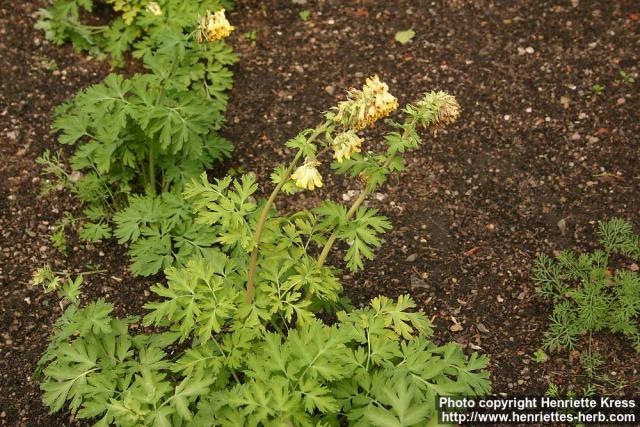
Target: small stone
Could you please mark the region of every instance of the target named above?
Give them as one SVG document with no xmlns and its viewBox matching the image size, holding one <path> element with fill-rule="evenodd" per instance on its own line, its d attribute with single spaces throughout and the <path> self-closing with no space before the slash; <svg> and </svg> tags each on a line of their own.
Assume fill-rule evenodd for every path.
<svg viewBox="0 0 640 427">
<path fill-rule="evenodd" d="M 563 219 L 559 220 L 557 224 L 558 228 L 559 229 L 562 236 L 564 236 L 566 233 L 566 221 L 563 217 Z"/>
<path fill-rule="evenodd" d="M 626 101 L 625 98 L 618 98 L 616 102 L 618 106 L 619 105 L 623 105 Z"/>
<path fill-rule="evenodd" d="M 449 329 L 453 332 L 459 332 L 463 330 L 463 326 L 458 323 L 454 323 Z"/>
<path fill-rule="evenodd" d="M 335 87 L 331 85 L 327 85 L 324 89 L 329 95 L 333 95 L 335 92 Z"/>
<path fill-rule="evenodd" d="M 560 99 L 560 103 L 562 106 L 562 107 L 566 109 L 569 108 L 571 100 L 571 98 L 566 96 L 561 96 Z"/>
<path fill-rule="evenodd" d="M 505 121 L 509 121 L 511 117 L 511 116 L 507 114 L 508 115 L 504 115 L 504 119 Z"/>
<path fill-rule="evenodd" d="M 597 137 L 592 136 L 588 136 L 587 138 L 587 142 L 591 144 L 595 144 L 595 143 L 599 142 L 599 138 Z"/>
<path fill-rule="evenodd" d="M 411 278 L 411 286 L 417 288 L 421 288 L 426 289 L 430 287 L 428 283 L 416 276 L 412 275 Z"/>
<path fill-rule="evenodd" d="M 478 323 L 477 322 L 476 327 L 480 333 L 488 334 L 490 332 L 483 323 Z"/>
<path fill-rule="evenodd" d="M 410 255 L 406 258 L 407 263 L 408 262 L 413 262 L 417 259 L 418 255 L 415 253 Z"/>
<path fill-rule="evenodd" d="M 577 141 L 581 139 L 581 135 L 577 132 L 576 132 L 572 134 L 570 138 L 573 141 Z"/>
<path fill-rule="evenodd" d="M 533 48 L 529 46 L 525 50 L 525 52 L 529 54 L 533 54 L 535 52 L 534 48 Z"/>
</svg>

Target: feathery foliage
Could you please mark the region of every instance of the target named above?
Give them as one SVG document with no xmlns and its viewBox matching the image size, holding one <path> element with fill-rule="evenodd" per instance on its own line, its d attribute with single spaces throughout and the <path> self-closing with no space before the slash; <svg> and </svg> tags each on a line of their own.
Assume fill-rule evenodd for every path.
<svg viewBox="0 0 640 427">
<path fill-rule="evenodd" d="M 542 345 L 544 349 L 558 350 L 566 348 L 573 349 L 581 347 L 583 335 L 589 334 L 588 347 L 582 356 L 583 363 L 591 372 L 602 363 L 601 357 L 591 350 L 591 333 L 607 330 L 627 336 L 636 350 L 640 352 L 640 324 L 637 319 L 640 312 L 640 275 L 636 272 L 623 268 L 613 269 L 610 265 L 609 259 L 613 255 L 623 255 L 637 261 L 640 257 L 639 236 L 633 233 L 631 224 L 622 219 L 616 218 L 606 222 L 600 222 L 598 234 L 600 242 L 606 250 L 597 250 L 590 254 L 576 254 L 569 251 L 562 251 L 554 260 L 543 254 L 536 261 L 532 274 L 540 295 L 552 301 L 554 306 L 550 319 L 551 324 Z"/>
</svg>

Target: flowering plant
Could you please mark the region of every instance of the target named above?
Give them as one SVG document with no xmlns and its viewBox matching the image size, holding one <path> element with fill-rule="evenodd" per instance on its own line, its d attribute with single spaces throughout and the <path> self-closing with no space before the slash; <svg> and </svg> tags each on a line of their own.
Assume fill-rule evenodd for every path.
<svg viewBox="0 0 640 427">
<path fill-rule="evenodd" d="M 389 174 L 403 169 L 403 153 L 419 145 L 418 125 L 436 130 L 456 119 L 460 110 L 454 98 L 442 92 L 426 94 L 418 103 L 405 107 L 403 122 L 388 121 L 393 130 L 386 134 L 387 148 L 383 153 L 363 152 L 367 144 L 356 132 L 392 112 L 398 103 L 379 80 L 372 77 L 361 91 L 351 90 L 348 100 L 326 113 L 324 121 L 314 129 L 306 129 L 286 144 L 297 152 L 290 164 L 278 166 L 272 176 L 275 187 L 266 201 L 254 198 L 259 185 L 250 174 L 234 180 L 227 177 L 210 184 L 205 174 L 185 187 L 184 198 L 194 205 L 196 223 L 209 228 L 217 245 L 192 255 L 184 266 L 166 268 L 167 283 L 154 286 L 151 291 L 161 299 L 147 304 L 143 325 L 161 327 L 164 332 L 133 336 L 129 331 L 138 318 L 119 319 L 112 316 L 113 306 L 101 300 L 81 307 L 77 297 L 71 300 L 40 363 L 45 401 L 55 412 L 67 404 L 79 418 L 97 418 L 97 425 L 144 426 L 278 426 L 289 425 L 312 426 L 414 426 L 437 425 L 436 395 L 473 396 L 486 394 L 490 387 L 486 369 L 488 358 L 474 354 L 467 358 L 454 342 L 439 347 L 429 340 L 433 326 L 423 313 L 412 311 L 416 304 L 406 294 L 395 301 L 382 296 L 373 299 L 368 307 L 355 310 L 342 298 L 337 268 L 326 265 L 328 253 L 338 239 L 349 245 L 345 258 L 348 269 L 359 270 L 381 242 L 379 237 L 391 224 L 374 209 L 362 206 L 368 194 L 382 185 Z M 328 200 L 313 209 L 278 215 L 273 206 L 279 193 L 312 190 L 323 184 L 319 168 L 325 155 L 331 152 L 335 172 L 359 177 L 362 182 L 361 194 L 349 208 Z M 321 309 L 332 324 L 326 324 L 315 316 Z M 60 281 L 47 279 L 50 292 Z"/>
<path fill-rule="evenodd" d="M 102 84 L 92 86 L 57 108 L 54 129 L 60 132 L 60 143 L 76 146 L 70 160 L 73 173 L 67 173 L 57 157 L 46 152 L 39 160 L 47 173 L 75 193 L 84 205 L 85 221 L 79 221 L 81 238 L 94 241 L 106 239 L 114 233 L 121 243 L 131 242 L 132 271 L 138 275 L 151 275 L 171 265 L 182 265 L 188 256 L 210 246 L 214 241 L 190 220 L 194 217 L 189 209 L 185 209 L 181 194 L 184 184 L 231 153 L 232 145 L 217 133 L 224 121 L 228 90 L 232 85 L 232 73 L 229 67 L 237 59 L 222 40 L 233 30 L 221 9 L 212 15 L 208 10 L 202 19 L 194 12 L 190 17 L 190 23 L 176 20 L 176 1 L 147 4 L 154 15 L 168 13 L 172 19 L 170 25 L 163 26 L 162 34 L 152 30 L 137 46 L 147 72 L 127 79 L 117 74 L 110 74 Z M 57 247 L 64 248 L 64 226 L 59 224 L 53 240 Z M 112 231 L 112 218 L 116 224 L 116 232 Z M 192 11 L 192 3 L 188 2 L 185 8 Z"/>
<path fill-rule="evenodd" d="M 55 0 L 49 8 L 39 10 L 37 28 L 44 30 L 47 38 L 59 45 L 70 40 L 78 51 L 87 51 L 98 56 L 110 55 L 112 63 L 123 66 L 125 53 L 133 47 L 135 57 L 141 57 L 158 47 L 168 34 L 192 26 L 194 17 L 206 10 L 219 11 L 210 16 L 216 17 L 212 27 L 228 29 L 218 34 L 217 40 L 228 36 L 230 31 L 228 21 L 224 26 L 225 16 L 221 9 L 232 9 L 233 0 L 193 0 L 187 1 L 165 0 L 106 0 L 117 14 L 116 18 L 105 25 L 89 25 L 81 21 L 82 12 L 91 12 L 94 7 L 94 0 Z"/>
</svg>

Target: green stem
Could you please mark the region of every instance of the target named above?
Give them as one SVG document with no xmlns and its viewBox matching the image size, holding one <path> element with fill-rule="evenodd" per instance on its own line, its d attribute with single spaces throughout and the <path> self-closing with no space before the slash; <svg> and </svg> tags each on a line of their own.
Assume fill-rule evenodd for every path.
<svg viewBox="0 0 640 427">
<path fill-rule="evenodd" d="M 151 194 L 154 195 L 156 194 L 155 170 L 155 157 L 154 142 L 151 140 L 149 148 L 149 181 Z"/>
<path fill-rule="evenodd" d="M 331 249 L 337 237 L 337 231 L 335 229 L 327 241 L 318 259 L 318 269 L 322 268 Z M 345 219 L 350 220 L 372 190 L 365 187 L 361 192 L 348 211 Z M 404 130 L 402 137 L 403 139 L 407 137 L 408 130 L 407 129 L 415 127 L 416 120 L 412 120 L 409 124 L 408 128 Z M 383 165 L 383 168 L 387 168 L 392 160 L 393 156 L 388 156 Z M 306 296 L 306 300 L 310 300 L 313 294 L 311 290 L 309 290 Z"/>
<path fill-rule="evenodd" d="M 270 210 L 278 194 L 284 185 L 290 178 L 292 173 L 298 162 L 302 156 L 302 151 L 300 149 L 286 170 L 281 180 L 272 192 L 263 208 L 258 221 L 254 237 L 255 246 L 252 251 L 249 264 L 247 284 L 246 295 L 246 299 L 248 303 L 252 303 L 255 295 L 255 279 L 257 268 L 257 262 L 260 240 Z M 329 123 L 324 123 L 316 128 L 314 132 L 307 141 L 309 143 L 313 142 L 327 127 Z"/>
<path fill-rule="evenodd" d="M 318 259 L 318 268 L 322 267 L 329 253 L 331 248 L 335 241 L 337 237 L 337 230 L 334 231 L 329 238 L 326 243 Z M 354 202 L 350 208 L 346 215 L 346 219 L 350 220 L 369 194 L 370 193 L 365 187 L 360 193 L 358 197 Z M 308 296 L 312 293 L 310 292 Z"/>
</svg>

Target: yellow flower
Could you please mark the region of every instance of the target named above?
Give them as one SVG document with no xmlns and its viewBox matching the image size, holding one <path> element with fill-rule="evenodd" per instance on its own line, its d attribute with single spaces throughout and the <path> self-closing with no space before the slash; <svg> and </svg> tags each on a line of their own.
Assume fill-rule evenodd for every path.
<svg viewBox="0 0 640 427">
<path fill-rule="evenodd" d="M 341 164 L 345 158 L 350 159 L 353 154 L 361 151 L 361 145 L 364 140 L 357 135 L 353 130 L 348 130 L 350 131 L 343 132 L 337 135 L 332 142 L 332 147 L 334 151 L 334 158 Z"/>
<path fill-rule="evenodd" d="M 196 34 L 196 39 L 198 43 L 202 43 L 203 41 L 212 42 L 228 37 L 234 29 L 230 24 L 225 15 L 225 10 L 221 9 L 213 14 L 208 9 L 205 16 L 200 19 Z"/>
<path fill-rule="evenodd" d="M 372 124 L 379 119 L 388 115 L 398 107 L 397 99 L 389 93 L 389 89 L 386 83 L 382 82 L 377 75 L 367 79 L 362 90 L 351 89 L 347 95 L 347 100 L 339 103 L 337 107 L 336 121 L 346 127 L 356 130 L 361 130 Z"/>
<path fill-rule="evenodd" d="M 157 2 L 151 1 L 147 6 L 147 10 L 151 13 L 156 16 L 160 16 L 163 14 L 162 10 L 160 6 Z"/>
<path fill-rule="evenodd" d="M 304 164 L 296 169 L 296 171 L 290 177 L 295 180 L 296 186 L 300 188 L 307 188 L 312 191 L 315 187 L 322 188 L 322 177 L 316 168 L 319 164 L 318 161 L 307 158 Z"/>
</svg>

